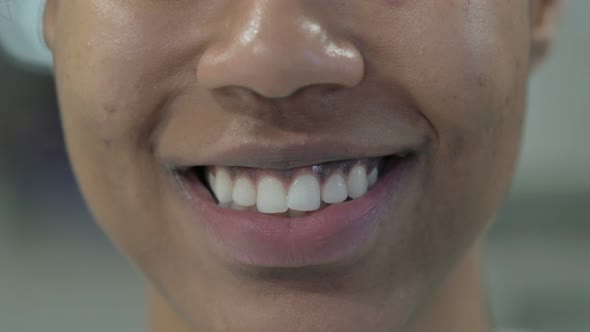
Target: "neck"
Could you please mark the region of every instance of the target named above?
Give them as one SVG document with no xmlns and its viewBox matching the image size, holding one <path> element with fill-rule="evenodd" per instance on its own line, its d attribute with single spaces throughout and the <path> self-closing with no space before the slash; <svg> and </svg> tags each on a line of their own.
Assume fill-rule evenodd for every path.
<svg viewBox="0 0 590 332">
<path fill-rule="evenodd" d="M 481 285 L 480 264 L 480 250 L 477 246 L 467 254 L 450 274 L 446 280 L 423 308 L 413 321 L 403 332 L 422 332 L 427 331 L 450 332 L 491 332 L 486 305 L 486 296 Z M 150 332 L 201 332 L 191 330 L 177 314 L 167 301 L 161 297 L 157 291 L 149 289 L 150 311 Z"/>
</svg>

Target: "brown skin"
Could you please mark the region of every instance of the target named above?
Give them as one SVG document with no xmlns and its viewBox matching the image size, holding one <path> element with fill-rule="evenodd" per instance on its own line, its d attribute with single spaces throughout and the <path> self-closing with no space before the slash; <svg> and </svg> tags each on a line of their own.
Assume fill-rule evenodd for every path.
<svg viewBox="0 0 590 332">
<path fill-rule="evenodd" d="M 45 37 L 54 54 L 56 79 L 67 144 L 77 178 L 96 219 L 116 245 L 141 269 L 152 285 L 152 331 L 441 331 L 490 331 L 478 279 L 478 242 L 507 192 L 519 150 L 529 72 L 547 50 L 553 28 L 559 0 L 529 1 L 450 0 L 438 1 L 382 0 L 363 1 L 229 0 L 178 1 L 108 0 L 65 1 L 47 0 Z M 304 267 L 277 274 L 239 270 L 223 262 L 209 250 L 201 223 L 192 220 L 193 212 L 164 167 L 174 158 L 207 161 L 208 156 L 240 140 L 284 142 L 297 138 L 304 144 L 318 138 L 343 138 L 374 144 L 393 135 L 391 128 L 409 130 L 422 143 L 416 176 L 400 191 L 400 209 L 384 212 L 378 235 L 361 259 L 320 271 Z M 249 43 L 242 38 L 258 17 L 259 31 Z M 326 45 L 337 45 L 349 55 L 327 56 Z M 315 35 L 305 22 L 314 22 Z"/>
</svg>

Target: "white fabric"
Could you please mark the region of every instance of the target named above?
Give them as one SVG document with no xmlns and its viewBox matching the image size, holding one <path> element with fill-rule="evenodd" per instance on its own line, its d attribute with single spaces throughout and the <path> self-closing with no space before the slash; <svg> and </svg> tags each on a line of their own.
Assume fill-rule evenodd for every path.
<svg viewBox="0 0 590 332">
<path fill-rule="evenodd" d="M 0 46 L 2 50 L 17 61 L 26 65 L 31 65 L 40 68 L 50 69 L 52 62 L 51 54 L 44 41 L 43 36 L 43 13 L 45 4 L 45 0 L 0 0 Z"/>
</svg>

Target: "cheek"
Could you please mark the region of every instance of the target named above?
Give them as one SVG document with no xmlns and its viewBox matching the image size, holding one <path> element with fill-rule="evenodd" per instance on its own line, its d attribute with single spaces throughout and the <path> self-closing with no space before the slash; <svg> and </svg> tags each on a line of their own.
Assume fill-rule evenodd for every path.
<svg viewBox="0 0 590 332">
<path fill-rule="evenodd" d="M 496 162 L 491 156 L 502 156 L 513 159 L 514 147 L 519 141 L 524 108 L 528 70 L 529 43 L 526 2 L 495 2 L 480 0 L 464 1 L 463 0 L 434 2 L 417 6 L 416 13 L 408 18 L 400 17 L 399 21 L 389 24 L 389 31 L 403 31 L 399 35 L 382 33 L 377 39 L 381 44 L 371 56 L 375 75 L 403 89 L 436 133 L 438 156 L 466 169 L 477 166 L 470 163 L 481 163 Z"/>
<path fill-rule="evenodd" d="M 410 236 L 430 244 L 431 257 L 438 259 L 451 252 L 459 253 L 474 240 L 492 218 L 508 187 L 519 148 L 524 114 L 528 68 L 528 35 L 526 17 L 515 13 L 527 13 L 521 2 L 472 1 L 473 6 L 462 6 L 468 1 L 433 1 L 421 8 L 416 16 L 390 23 L 391 31 L 402 30 L 402 35 L 379 35 L 379 47 L 373 47 L 371 57 L 373 74 L 382 80 L 403 90 L 423 117 L 430 125 L 435 135 L 422 188 L 417 214 L 417 222 L 421 222 L 424 229 L 412 228 Z"/>
<path fill-rule="evenodd" d="M 107 12 L 107 9 L 91 7 L 107 1 L 66 1 L 62 6 L 64 19 L 59 22 L 56 33 L 58 42 L 55 48 L 55 73 L 66 141 L 73 167 L 84 195 L 103 228 L 127 252 L 132 253 L 155 245 L 148 240 L 163 232 L 157 224 L 145 222 L 141 232 L 137 231 L 138 223 L 129 220 L 150 220 L 149 216 L 159 216 L 164 213 L 151 203 L 158 199 L 162 179 L 157 176 L 161 171 L 151 155 L 149 135 L 157 122 L 158 110 L 166 100 L 159 75 L 163 75 L 158 64 L 162 59 L 152 45 L 148 36 L 139 34 L 132 17 L 127 17 L 124 9 Z M 120 23 L 125 21 L 129 28 L 121 28 Z"/>
<path fill-rule="evenodd" d="M 87 132 L 106 142 L 129 141 L 146 141 L 162 114 L 162 107 L 178 84 L 192 80 L 196 50 L 189 46 L 199 44 L 200 35 L 188 34 L 191 29 L 190 24 L 197 24 L 198 20 L 184 25 L 177 21 L 186 21 L 183 17 L 161 13 L 156 18 L 154 13 L 138 5 L 126 6 L 116 3 L 106 5 L 107 1 L 91 1 L 90 4 L 74 1 L 63 3 L 62 13 L 69 13 L 61 20 L 56 33 L 59 42 L 56 46 L 56 76 L 62 96 L 74 107 L 63 107 L 66 116 L 74 118 L 87 128 Z M 192 38 L 191 45 L 186 38 Z M 172 25 L 171 19 L 177 20 Z"/>
</svg>

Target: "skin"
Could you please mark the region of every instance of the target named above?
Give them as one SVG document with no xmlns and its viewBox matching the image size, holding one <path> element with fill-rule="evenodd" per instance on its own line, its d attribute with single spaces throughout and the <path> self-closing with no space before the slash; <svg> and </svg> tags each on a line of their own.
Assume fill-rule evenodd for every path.
<svg viewBox="0 0 590 332">
<path fill-rule="evenodd" d="M 67 146 L 78 181 L 88 203 L 104 231 L 150 281 L 151 331 L 491 331 L 479 282 L 479 241 L 493 218 L 509 186 L 521 139 L 529 73 L 548 50 L 559 0 L 518 1 L 460 0 L 429 1 L 389 0 L 356 1 L 218 0 L 189 1 L 105 0 L 71 1 L 47 0 L 44 34 L 55 58 L 55 74 Z M 285 142 L 296 139 L 304 146 L 317 138 L 346 138 L 369 146 L 393 136 L 392 132 L 406 133 L 422 143 L 416 174 L 399 193 L 397 209 L 385 209 L 379 233 L 362 257 L 334 268 L 320 270 L 304 267 L 272 273 L 262 269 L 237 269 L 210 253 L 201 224 L 190 219 L 194 215 L 166 167 L 173 160 L 187 159 L 201 161 L 225 146 L 241 141 Z"/>
</svg>

